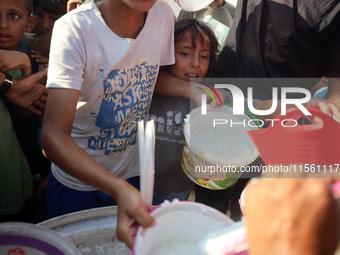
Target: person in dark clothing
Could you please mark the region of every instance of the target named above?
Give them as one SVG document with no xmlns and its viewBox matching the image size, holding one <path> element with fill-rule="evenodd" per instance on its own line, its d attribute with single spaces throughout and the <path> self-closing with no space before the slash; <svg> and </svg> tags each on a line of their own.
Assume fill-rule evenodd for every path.
<svg viewBox="0 0 340 255">
<path fill-rule="evenodd" d="M 339 63 L 340 47 L 340 36 L 338 32 L 340 28 L 340 2 L 333 0 L 329 1 L 315 0 L 256 0 L 252 1 L 244 0 L 238 0 L 234 21 L 231 27 L 223 49 L 219 55 L 216 72 L 217 76 L 222 78 L 235 78 L 235 82 L 245 95 L 248 87 L 253 87 L 253 97 L 262 100 L 272 99 L 272 87 L 301 87 L 311 90 L 313 86 L 319 82 L 323 76 L 330 77 L 328 94 L 326 98 L 340 108 L 340 67 Z M 230 189 L 215 191 L 213 195 L 201 195 L 202 188 L 196 191 L 197 201 L 212 205 L 219 205 L 218 209 L 224 212 L 228 209 L 229 203 L 221 204 L 221 201 L 232 201 L 233 220 L 239 220 L 242 216 L 237 200 L 250 177 L 243 175 L 244 180 L 238 182 Z M 263 164 L 260 159 L 252 164 L 259 165 Z"/>
</svg>

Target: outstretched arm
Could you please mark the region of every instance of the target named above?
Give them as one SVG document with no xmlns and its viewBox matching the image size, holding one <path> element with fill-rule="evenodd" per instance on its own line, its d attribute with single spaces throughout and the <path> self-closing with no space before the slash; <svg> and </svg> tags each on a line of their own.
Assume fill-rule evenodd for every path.
<svg viewBox="0 0 340 255">
<path fill-rule="evenodd" d="M 198 88 L 203 88 L 207 90 L 214 95 L 214 92 L 212 91 L 206 86 L 202 84 L 195 82 L 186 81 L 172 75 L 168 73 L 164 70 L 160 70 L 154 92 L 158 94 L 169 96 L 186 98 L 192 100 L 196 106 L 201 106 L 201 95 L 205 93 L 204 91 Z M 225 95 L 223 92 L 216 90 L 219 95 L 223 104 L 225 100 Z M 212 98 L 208 95 L 207 100 L 208 103 L 212 101 Z M 215 98 L 216 102 L 220 101 Z"/>
<path fill-rule="evenodd" d="M 45 70 L 21 79 L 13 79 L 13 84 L 5 95 L 7 98 L 14 106 L 25 109 L 36 115 L 41 115 L 46 103 L 48 90 L 45 86 L 41 85 L 38 81 L 42 78 L 46 76 L 47 72 L 47 68 Z M 5 78 L 5 74 L 0 71 L 0 77 L 1 83 Z"/>
<path fill-rule="evenodd" d="M 154 92 L 157 94 L 170 96 L 179 97 L 183 97 L 189 99 L 190 99 L 190 82 L 178 78 L 168 73 L 163 69 L 160 69 L 155 88 Z"/>
<path fill-rule="evenodd" d="M 42 127 L 42 142 L 43 150 L 48 159 L 55 163 L 59 167 L 72 176 L 111 196 L 117 201 L 118 207 L 118 224 L 117 235 L 119 239 L 125 242 L 131 247 L 136 224 L 140 224 L 145 227 L 149 227 L 153 223 L 153 218 L 147 213 L 140 196 L 138 190 L 128 183 L 112 174 L 104 168 L 96 161 L 76 144 L 70 136 L 79 95 L 79 91 L 76 90 L 51 88 L 49 92 L 49 96 Z"/>
<path fill-rule="evenodd" d="M 25 77 L 31 74 L 32 73 L 31 66 L 31 62 L 27 54 L 24 53 L 19 51 L 9 50 L 1 50 L 0 48 L 0 70 L 1 72 L 5 72 L 11 70 L 21 70 L 22 72 L 22 76 Z"/>
<path fill-rule="evenodd" d="M 339 108 L 336 106 L 337 105 L 329 100 L 322 98 L 311 98 L 309 101 L 303 104 L 304 107 L 311 107 L 320 109 L 323 112 L 327 114 L 332 114 L 338 118 L 340 121 L 340 113 Z M 270 120 L 275 118 L 278 114 L 281 114 L 281 100 L 278 100 L 278 104 L 277 107 L 274 112 L 269 115 L 256 115 L 255 114 L 256 118 L 263 120 L 266 123 L 270 123 Z M 263 100 L 265 101 L 260 101 L 256 104 L 255 108 L 258 110 L 266 110 L 271 108 L 272 104 L 272 100 Z M 311 118 L 306 116 L 310 121 L 315 122 L 320 122 L 319 118 Z M 288 104 L 286 109 L 289 109 L 297 106 Z"/>
</svg>

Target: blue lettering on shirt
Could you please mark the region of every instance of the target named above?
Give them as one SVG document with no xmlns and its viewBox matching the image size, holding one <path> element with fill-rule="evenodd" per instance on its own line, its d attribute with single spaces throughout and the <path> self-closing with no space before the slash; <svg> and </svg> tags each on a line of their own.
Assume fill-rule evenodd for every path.
<svg viewBox="0 0 340 255">
<path fill-rule="evenodd" d="M 131 145 L 136 144 L 138 121 L 144 119 L 149 109 L 151 101 L 154 86 L 158 72 L 158 65 L 152 65 L 141 59 L 140 61 L 132 61 L 129 67 L 125 67 L 111 71 L 103 82 L 103 86 L 104 92 L 96 122 L 96 126 L 101 129 L 99 137 L 90 137 L 88 141 L 88 147 L 94 150 L 103 150 L 105 155 L 117 155 L 124 151 Z"/>
</svg>

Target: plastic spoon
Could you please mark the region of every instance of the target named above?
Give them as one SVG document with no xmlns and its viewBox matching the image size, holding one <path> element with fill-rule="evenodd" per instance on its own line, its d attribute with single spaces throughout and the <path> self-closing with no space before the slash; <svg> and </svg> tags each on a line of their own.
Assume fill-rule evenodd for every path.
<svg viewBox="0 0 340 255">
<path fill-rule="evenodd" d="M 138 121 L 138 130 L 139 148 L 140 170 L 140 191 L 142 199 L 146 208 L 148 208 L 152 203 L 153 192 L 154 180 L 154 162 L 155 134 L 154 121 L 152 120 L 148 121 L 144 127 L 144 120 Z"/>
</svg>

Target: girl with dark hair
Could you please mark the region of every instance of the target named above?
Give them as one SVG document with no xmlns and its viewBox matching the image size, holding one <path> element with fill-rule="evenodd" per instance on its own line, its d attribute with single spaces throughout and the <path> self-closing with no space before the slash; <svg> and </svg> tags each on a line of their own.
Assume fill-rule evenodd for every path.
<svg viewBox="0 0 340 255">
<path fill-rule="evenodd" d="M 180 200 L 188 200 L 190 191 L 194 184 L 185 174 L 182 169 L 180 160 L 183 148 L 185 138 L 183 133 L 184 119 L 190 110 L 190 100 L 182 97 L 172 97 L 154 94 L 150 110 L 150 118 L 155 120 L 156 129 L 155 166 L 155 179 L 153 205 L 159 204 L 166 200 L 172 200 L 176 198 Z M 208 25 L 196 19 L 183 19 L 175 22 L 175 64 L 166 67 L 166 71 L 170 74 L 182 80 L 199 82 L 205 77 L 212 74 L 215 65 L 218 48 L 218 42 L 214 34 Z"/>
</svg>

